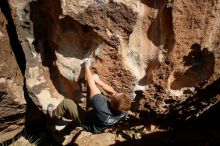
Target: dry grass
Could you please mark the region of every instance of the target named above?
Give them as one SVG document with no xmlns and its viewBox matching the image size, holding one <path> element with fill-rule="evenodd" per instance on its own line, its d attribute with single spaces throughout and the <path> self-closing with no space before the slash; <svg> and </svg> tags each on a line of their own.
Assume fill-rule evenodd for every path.
<svg viewBox="0 0 220 146">
<path fill-rule="evenodd" d="M 24 133 L 21 134 L 11 140 L 5 142 L 1 144 L 0 145 L 1 146 L 37 146 L 39 144 L 40 140 L 40 138 L 35 138 L 34 136 L 28 135 L 28 134 L 24 132 Z"/>
</svg>

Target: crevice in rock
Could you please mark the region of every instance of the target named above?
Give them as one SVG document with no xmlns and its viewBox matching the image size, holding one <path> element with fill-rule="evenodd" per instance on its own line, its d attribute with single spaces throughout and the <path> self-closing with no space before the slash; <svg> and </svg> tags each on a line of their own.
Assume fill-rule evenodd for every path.
<svg viewBox="0 0 220 146">
<path fill-rule="evenodd" d="M 167 7 L 167 1 L 160 1 L 160 3 L 159 4 L 154 2 L 149 2 L 152 3 L 156 5 L 160 5 L 157 8 L 159 11 L 156 18 L 153 21 L 150 25 L 147 32 L 147 35 L 149 39 L 150 40 L 156 45 L 154 46 L 166 45 L 170 47 L 165 48 L 171 50 L 173 47 L 175 41 L 174 41 L 173 31 L 172 16 L 172 7 Z M 152 5 L 149 6 L 152 7 Z M 173 39 L 169 39 L 172 38 L 173 38 Z"/>
<path fill-rule="evenodd" d="M 25 67 L 26 63 L 25 56 L 21 45 L 19 41 L 14 22 L 12 18 L 12 15 L 10 9 L 9 4 L 7 0 L 1 0 L 0 3 L 0 5 L 2 12 L 7 20 L 8 24 L 6 27 L 7 27 L 7 30 L 10 42 L 11 47 L 14 54 L 17 62 L 23 75 L 24 75 L 26 66 Z"/>
<path fill-rule="evenodd" d="M 0 119 L 1 126 L 0 127 L 0 131 L 2 131 L 10 125 L 15 124 L 16 126 L 19 122 L 19 120 L 22 125 L 24 123 L 23 116 L 24 118 L 24 114 L 23 113 L 19 113 L 19 114 L 7 116 L 8 117 L 4 117 Z"/>
<path fill-rule="evenodd" d="M 141 0 L 141 3 L 145 4 L 149 7 L 157 9 L 160 9 L 164 3 L 165 0 L 152 0 L 154 1 L 150 0 Z"/>
<path fill-rule="evenodd" d="M 175 72 L 174 75 L 175 79 L 172 83 L 170 87 L 175 90 L 180 89 L 184 87 L 193 87 L 207 80 L 212 76 L 214 72 L 215 60 L 214 54 L 211 52 L 206 48 L 203 48 L 203 50 L 199 44 L 193 44 L 191 47 L 191 51 L 186 57 L 185 55 L 183 59 L 184 61 L 184 66 L 190 67 L 184 72 Z"/>
<path fill-rule="evenodd" d="M 163 81 L 167 81 L 169 73 L 172 69 L 172 61 L 170 58 L 170 53 L 172 52 L 175 42 L 173 27 L 172 12 L 172 7 L 168 7 L 168 0 L 159 0 L 155 1 L 143 0 L 142 2 L 148 6 L 152 8 L 158 9 L 158 13 L 156 17 L 152 22 L 149 27 L 147 33 L 148 39 L 152 41 L 154 45 L 158 47 L 161 51 L 161 55 L 165 56 L 162 60 L 160 59 L 159 58 L 160 51 L 158 49 L 158 58 L 150 61 L 149 60 L 148 67 L 146 70 L 146 76 L 142 78 L 139 82 L 141 84 L 149 84 L 154 82 Z M 157 78 L 154 78 L 152 74 L 156 74 L 155 73 L 159 75 L 155 76 Z M 161 69 L 163 69 L 164 74 L 161 74 Z M 166 71 L 166 75 L 165 77 L 165 73 Z M 163 61 L 162 63 L 160 62 Z"/>
<path fill-rule="evenodd" d="M 25 126 L 27 129 L 32 126 L 33 122 L 37 120 L 35 119 L 40 119 L 45 116 L 43 114 L 39 109 L 39 108 L 33 101 L 30 97 L 28 93 L 28 91 L 26 87 L 26 83 L 24 81 L 24 86 L 23 88 L 24 92 L 24 96 L 27 103 L 26 105 L 25 120 Z M 33 115 L 34 113 L 34 117 Z"/>
</svg>

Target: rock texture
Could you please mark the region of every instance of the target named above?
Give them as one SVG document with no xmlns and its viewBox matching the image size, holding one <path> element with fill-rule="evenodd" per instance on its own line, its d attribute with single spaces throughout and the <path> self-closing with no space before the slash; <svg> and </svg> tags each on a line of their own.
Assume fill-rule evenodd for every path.
<svg viewBox="0 0 220 146">
<path fill-rule="evenodd" d="M 21 45 L 25 54 L 26 64 L 25 77 L 26 87 L 31 98 L 38 107 L 44 112 L 49 102 L 57 105 L 64 98 L 70 98 L 76 100 L 80 97 L 79 92 L 81 85 L 84 79 L 83 60 L 86 58 L 92 58 L 92 68 L 95 73 L 99 74 L 101 79 L 111 85 L 119 92 L 128 92 L 133 100 L 138 106 L 132 109 L 135 110 L 154 113 L 158 118 L 163 117 L 163 120 L 174 121 L 177 119 L 187 119 L 201 114 L 219 101 L 220 75 L 220 47 L 219 43 L 220 37 L 220 22 L 219 18 L 220 12 L 220 0 L 210 1 L 205 0 L 201 1 L 175 0 L 76 0 L 72 1 L 68 0 L 37 0 L 33 1 L 21 0 L 7 0 L 13 13 L 13 17 Z M 143 101 L 141 108 L 138 104 L 139 100 Z M 141 96 L 137 96 L 138 91 L 142 92 Z"/>
<path fill-rule="evenodd" d="M 17 48 L 13 48 L 11 47 L 16 47 L 16 45 L 10 43 L 16 43 L 9 37 L 12 37 L 10 33 L 14 30 L 13 29 L 11 25 L 11 21 L 6 19 L 7 12 L 1 6 L 0 15 L 0 70 L 0 144 L 4 141 L 12 138 L 23 130 L 24 126 L 25 119 L 24 114 L 25 116 L 25 105 L 26 103 L 24 98 L 23 85 L 23 77 L 19 67 L 16 61 L 16 59 L 12 49 L 19 49 Z M 1 5 L 3 3 L 1 2 L 0 2 Z"/>
</svg>

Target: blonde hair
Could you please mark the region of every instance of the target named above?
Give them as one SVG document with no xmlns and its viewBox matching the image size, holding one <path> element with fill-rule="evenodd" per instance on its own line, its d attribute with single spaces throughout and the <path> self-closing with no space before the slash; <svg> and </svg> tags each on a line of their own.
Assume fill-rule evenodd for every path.
<svg viewBox="0 0 220 146">
<path fill-rule="evenodd" d="M 122 112 L 127 111 L 129 111 L 131 107 L 131 102 L 129 97 L 128 94 L 124 93 L 123 93 L 119 94 L 119 95 L 115 97 L 114 107 L 113 108 L 118 111 Z"/>
</svg>

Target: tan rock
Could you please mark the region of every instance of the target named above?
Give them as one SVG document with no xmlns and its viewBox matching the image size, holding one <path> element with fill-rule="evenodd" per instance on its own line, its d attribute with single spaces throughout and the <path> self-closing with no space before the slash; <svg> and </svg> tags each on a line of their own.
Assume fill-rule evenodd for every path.
<svg viewBox="0 0 220 146">
<path fill-rule="evenodd" d="M 0 9 L 0 65 L 0 136 L 0 143 L 1 143 L 12 138 L 23 130 L 25 121 L 25 112 L 26 102 L 24 98 L 23 85 L 24 85 L 23 81 L 23 77 L 20 69 L 17 63 L 14 53 L 13 53 L 12 47 L 16 47 L 16 41 L 10 38 L 12 34 L 8 31 L 6 27 L 11 27 L 12 23 L 7 21 L 8 17 L 6 14 L 7 10 L 3 9 L 5 10 Z M 6 7 L 7 6 L 3 2 L 2 6 Z M 14 46 L 10 44 L 14 42 Z M 14 49 L 20 49 L 18 48 L 13 48 Z"/>
<path fill-rule="evenodd" d="M 40 110 L 44 111 L 50 102 L 56 105 L 64 98 L 70 98 L 75 100 L 80 97 L 79 93 L 80 85 L 84 79 L 83 60 L 86 58 L 91 58 L 93 71 L 99 75 L 101 79 L 111 85 L 119 92 L 128 92 L 134 99 L 136 87 L 143 87 L 146 102 L 142 109 L 149 111 L 147 108 L 159 115 L 168 116 L 172 115 L 172 110 L 179 117 L 187 119 L 193 116 L 198 116 L 219 101 L 219 96 L 217 91 L 219 84 L 220 71 L 219 66 L 219 35 L 220 27 L 219 22 L 220 0 L 212 2 L 206 1 L 172 0 L 165 1 L 125 0 L 106 0 L 102 1 L 98 0 L 77 0 L 73 1 L 65 0 L 57 1 L 53 0 L 37 1 L 27 1 L 9 0 L 10 5 L 13 12 L 13 17 L 17 30 L 18 35 L 25 54 L 26 62 L 26 66 L 25 75 L 26 85 L 29 95 Z M 4 33 L 0 33 L 0 37 L 4 36 Z M 136 98 L 138 104 L 139 98 Z M 214 89 L 215 93 L 211 93 Z M 192 97 L 194 102 L 191 102 Z"/>
</svg>

